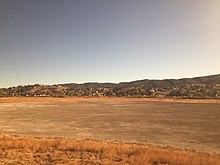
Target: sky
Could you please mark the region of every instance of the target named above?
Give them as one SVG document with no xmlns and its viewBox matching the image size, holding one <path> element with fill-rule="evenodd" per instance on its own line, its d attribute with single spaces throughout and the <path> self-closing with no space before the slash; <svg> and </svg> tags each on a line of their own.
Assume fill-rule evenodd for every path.
<svg viewBox="0 0 220 165">
<path fill-rule="evenodd" d="M 192 77 L 216 74 L 220 73 L 220 0 L 18 0 L 0 0 L 0 87 L 5 87 L 32 84 L 84 83 L 85 82 L 115 82 L 130 81 L 144 79 L 156 79 L 175 78 Z"/>
</svg>

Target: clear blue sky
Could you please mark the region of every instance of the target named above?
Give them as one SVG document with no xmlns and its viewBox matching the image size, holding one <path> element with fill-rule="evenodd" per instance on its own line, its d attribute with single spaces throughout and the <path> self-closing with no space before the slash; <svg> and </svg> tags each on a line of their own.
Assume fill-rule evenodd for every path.
<svg viewBox="0 0 220 165">
<path fill-rule="evenodd" d="M 21 84 L 51 84 L 71 82 L 81 83 L 84 82 L 113 82 L 128 81 L 140 79 L 152 79 L 175 78 L 190 77 L 215 74 L 220 73 L 220 0 L 18 0 L 0 0 L 0 87 L 15 86 Z"/>
</svg>

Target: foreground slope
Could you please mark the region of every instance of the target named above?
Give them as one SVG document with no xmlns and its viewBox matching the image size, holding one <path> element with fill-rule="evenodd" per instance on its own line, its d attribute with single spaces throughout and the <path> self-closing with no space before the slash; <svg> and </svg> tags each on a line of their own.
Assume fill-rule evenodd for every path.
<svg viewBox="0 0 220 165">
<path fill-rule="evenodd" d="M 36 138 L 30 137 L 23 137 L 13 136 L 2 134 L 0 137 L 0 164 L 6 164 L 10 165 L 25 164 L 39 165 L 54 164 L 95 164 L 99 165 L 110 164 L 127 164 L 134 165 L 138 164 L 153 165 L 211 165 L 220 165 L 220 157 L 216 155 L 211 155 L 202 153 L 198 153 L 191 151 L 183 151 L 170 148 L 163 148 L 144 145 L 131 144 L 115 143 L 109 143 L 98 141 L 91 141 L 87 140 L 81 141 L 61 139 Z"/>
</svg>

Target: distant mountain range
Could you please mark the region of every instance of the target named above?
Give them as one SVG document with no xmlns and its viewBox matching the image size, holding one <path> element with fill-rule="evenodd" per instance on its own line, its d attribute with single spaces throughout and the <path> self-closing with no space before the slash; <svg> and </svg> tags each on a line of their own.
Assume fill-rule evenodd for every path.
<svg viewBox="0 0 220 165">
<path fill-rule="evenodd" d="M 40 85 L 40 84 L 20 86 L 17 87 L 3 88 L 0 89 L 0 96 L 4 97 L 7 96 L 29 96 L 42 97 L 46 96 L 59 97 L 69 97 L 73 96 L 78 97 L 169 97 L 192 98 L 211 98 L 220 99 L 220 74 L 214 75 L 199 77 L 191 78 L 175 79 L 153 80 L 148 80 L 148 79 L 129 82 L 113 83 L 88 83 L 78 84 L 74 83 L 51 85 Z"/>
<path fill-rule="evenodd" d="M 143 80 L 138 80 L 129 82 L 111 83 L 88 83 L 78 84 L 74 83 L 62 84 L 58 84 L 67 87 L 71 87 L 76 88 L 74 87 L 87 88 L 100 88 L 107 87 L 126 86 L 132 86 L 136 87 L 142 85 L 149 87 L 156 86 L 154 87 L 169 86 L 177 86 L 186 85 L 201 84 L 212 85 L 216 84 L 220 84 L 220 74 L 216 74 L 218 75 L 213 75 L 198 77 L 191 78 L 173 79 L 154 80 L 145 79 Z"/>
</svg>

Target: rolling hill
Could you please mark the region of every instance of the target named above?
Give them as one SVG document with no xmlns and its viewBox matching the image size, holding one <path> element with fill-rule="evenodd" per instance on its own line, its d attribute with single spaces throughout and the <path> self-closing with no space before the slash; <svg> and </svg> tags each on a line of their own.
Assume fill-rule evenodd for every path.
<svg viewBox="0 0 220 165">
<path fill-rule="evenodd" d="M 153 80 L 148 80 L 148 79 L 129 82 L 111 83 L 103 83 L 93 82 L 80 84 L 72 83 L 65 84 L 47 85 L 40 85 L 40 84 L 20 86 L 0 89 L 0 97 L 18 96 L 45 97 L 82 97 L 167 97 L 190 98 L 198 98 L 209 99 L 211 98 L 220 99 L 220 74 L 214 75 L 199 77 L 189 78 L 175 79 Z"/>
</svg>

